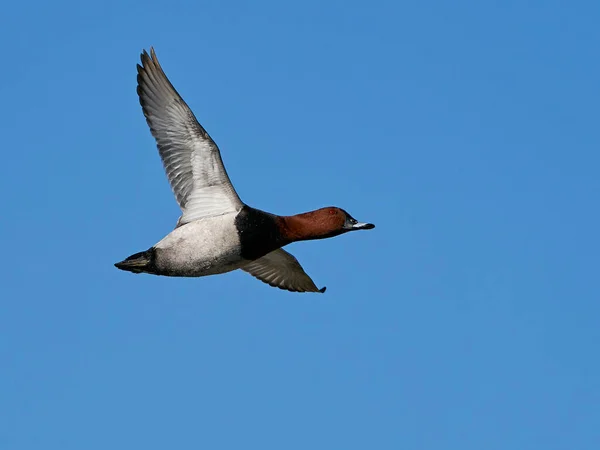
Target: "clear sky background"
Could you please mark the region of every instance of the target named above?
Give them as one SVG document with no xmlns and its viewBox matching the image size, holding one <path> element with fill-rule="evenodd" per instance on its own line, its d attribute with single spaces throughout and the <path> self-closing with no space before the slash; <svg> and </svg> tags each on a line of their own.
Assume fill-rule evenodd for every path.
<svg viewBox="0 0 600 450">
<path fill-rule="evenodd" d="M 534 449 L 597 450 L 600 446 L 599 132 L 600 106 L 600 3 L 593 1 L 478 1 L 126 2 L 7 2 L 0 13 L 0 123 L 2 128 L 0 302 L 0 446 L 1 450 L 210 449 Z M 136 97 L 136 66 L 141 51 L 154 45 L 165 71 L 219 146 L 229 173 L 242 199 L 256 208 L 287 215 L 330 205 L 343 207 L 359 220 L 376 223 L 376 230 L 289 246 L 318 285 L 329 287 L 325 295 L 292 294 L 268 287 L 242 272 L 197 279 L 171 279 L 119 272 L 112 264 L 155 243 L 171 230 L 180 215 Z"/>
</svg>

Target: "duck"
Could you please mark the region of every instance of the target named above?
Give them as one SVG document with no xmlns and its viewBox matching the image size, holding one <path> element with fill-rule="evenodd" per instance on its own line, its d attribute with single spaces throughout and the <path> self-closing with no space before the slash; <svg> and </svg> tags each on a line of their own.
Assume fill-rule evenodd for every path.
<svg viewBox="0 0 600 450">
<path fill-rule="evenodd" d="M 224 165 L 219 148 L 168 79 L 160 64 L 152 46 L 149 53 L 144 49 L 141 55 L 141 64 L 137 64 L 137 92 L 144 116 L 157 145 L 158 151 L 170 185 L 181 210 L 181 214 L 174 229 L 161 240 L 147 250 L 133 254 L 115 265 L 118 269 L 132 273 L 174 277 L 200 277 L 225 273 L 240 269 L 271 286 L 293 292 L 325 293 L 326 287 L 319 289 L 294 256 L 282 248 L 294 242 L 330 238 L 350 232 L 375 228 L 375 224 L 359 222 L 342 208 L 332 206 L 290 216 L 280 216 L 254 208 L 242 202 L 231 182 Z"/>
</svg>

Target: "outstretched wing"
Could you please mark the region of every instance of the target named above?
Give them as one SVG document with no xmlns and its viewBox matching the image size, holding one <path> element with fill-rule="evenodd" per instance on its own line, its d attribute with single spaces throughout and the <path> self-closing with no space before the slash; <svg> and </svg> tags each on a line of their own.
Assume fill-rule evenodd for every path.
<svg viewBox="0 0 600 450">
<path fill-rule="evenodd" d="M 278 249 L 264 256 L 245 265 L 241 269 L 249 273 L 258 279 L 274 287 L 294 292 L 325 292 L 326 288 L 318 289 L 314 282 L 305 272 L 295 257 L 282 249 Z"/>
<path fill-rule="evenodd" d="M 137 91 L 143 111 L 152 134 L 156 140 L 158 149 L 169 181 L 183 214 L 179 220 L 178 225 L 186 223 L 202 218 L 238 211 L 243 205 L 231 183 L 222 161 L 218 147 L 201 125 L 185 102 L 177 92 L 164 73 L 152 48 L 149 56 L 145 50 L 141 56 L 142 66 L 138 65 Z"/>
</svg>

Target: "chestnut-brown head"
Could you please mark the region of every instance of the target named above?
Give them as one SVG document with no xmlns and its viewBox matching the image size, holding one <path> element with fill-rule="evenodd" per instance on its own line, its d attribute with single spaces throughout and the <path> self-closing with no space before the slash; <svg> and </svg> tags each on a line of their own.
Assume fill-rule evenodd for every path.
<svg viewBox="0 0 600 450">
<path fill-rule="evenodd" d="M 327 207 L 313 211 L 292 216 L 282 217 L 284 234 L 290 242 L 294 241 L 320 239 L 332 237 L 351 231 L 373 229 L 375 225 L 368 223 L 360 223 L 344 210 L 336 207 Z"/>
</svg>

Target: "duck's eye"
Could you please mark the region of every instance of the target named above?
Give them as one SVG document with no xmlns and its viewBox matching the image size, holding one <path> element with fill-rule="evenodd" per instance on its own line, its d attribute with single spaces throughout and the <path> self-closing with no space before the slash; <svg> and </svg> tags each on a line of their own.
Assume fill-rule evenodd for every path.
<svg viewBox="0 0 600 450">
<path fill-rule="evenodd" d="M 329 211 L 330 216 L 331 215 L 335 215 L 336 214 L 336 210 L 332 209 Z"/>
</svg>

